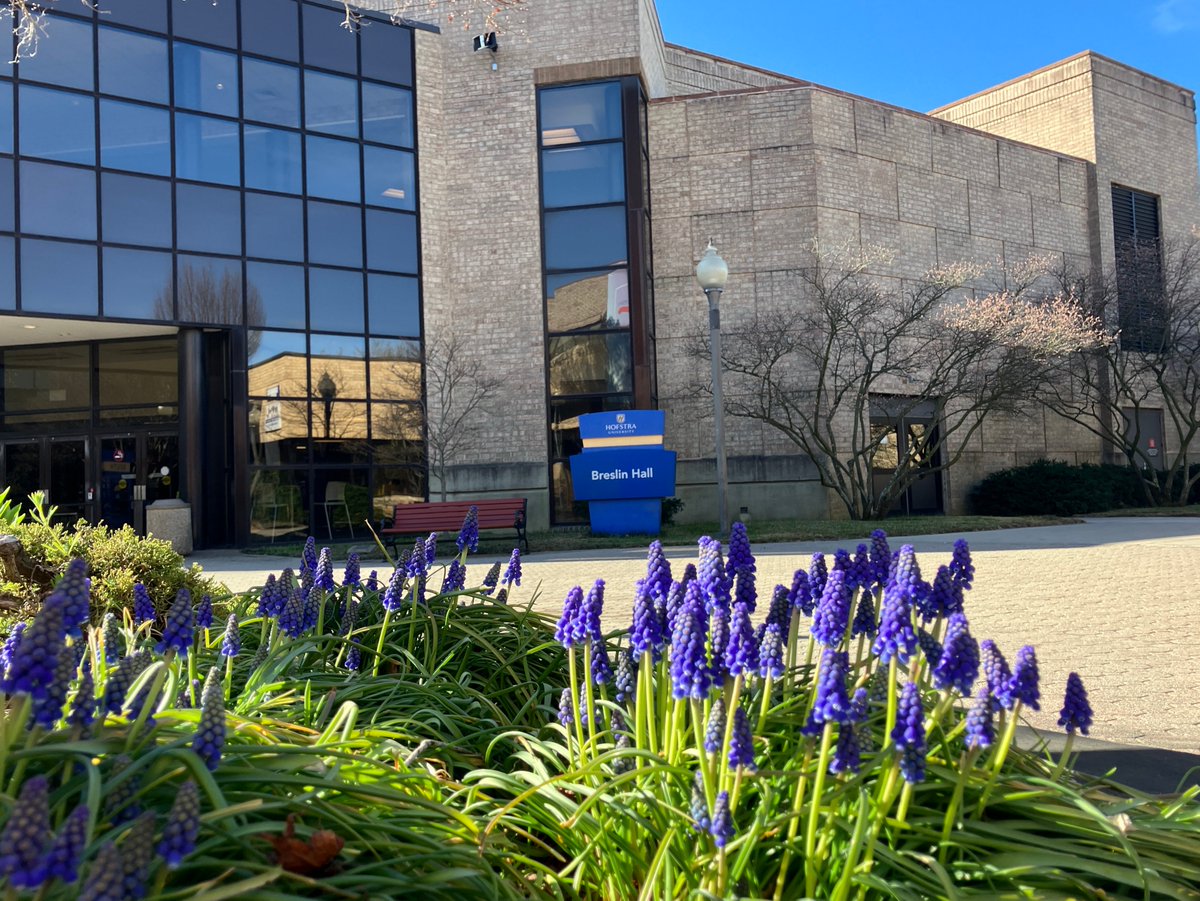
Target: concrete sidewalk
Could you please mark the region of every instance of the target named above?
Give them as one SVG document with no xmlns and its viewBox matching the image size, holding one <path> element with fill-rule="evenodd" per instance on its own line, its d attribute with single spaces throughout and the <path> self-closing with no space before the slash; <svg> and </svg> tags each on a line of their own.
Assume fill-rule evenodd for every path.
<svg viewBox="0 0 1200 901">
<path fill-rule="evenodd" d="M 967 533 L 976 567 L 976 585 L 967 597 L 967 612 L 976 638 L 994 638 L 1011 662 L 1020 645 L 1031 644 L 1037 648 L 1043 687 L 1043 711 L 1029 711 L 1030 724 L 1054 732 L 1068 672 L 1080 672 L 1095 710 L 1094 736 L 1108 741 L 1192 752 L 1200 751 L 1200 657 L 1193 640 L 1200 631 L 1200 605 L 1192 594 L 1194 575 L 1200 571 L 1200 518 L 1100 518 L 1073 525 Z M 556 613 L 571 585 L 589 586 L 596 577 L 607 581 L 605 626 L 619 629 L 630 622 L 634 581 L 644 574 L 644 551 L 621 549 L 604 551 L 534 553 L 525 559 L 523 587 L 513 594 L 515 603 L 533 601 L 538 609 Z M 759 597 L 768 597 L 774 583 L 790 584 L 794 569 L 808 566 L 813 551 L 833 552 L 834 542 L 792 542 L 756 545 Z M 267 573 L 295 563 L 292 559 L 206 552 L 190 557 L 236 591 L 261 583 Z M 890 538 L 893 547 L 913 543 L 926 578 L 931 578 L 940 564 L 948 561 L 955 534 Z M 696 556 L 693 548 L 667 549 L 675 573 Z M 469 566 L 468 583 L 477 583 L 493 560 L 489 557 Z"/>
</svg>

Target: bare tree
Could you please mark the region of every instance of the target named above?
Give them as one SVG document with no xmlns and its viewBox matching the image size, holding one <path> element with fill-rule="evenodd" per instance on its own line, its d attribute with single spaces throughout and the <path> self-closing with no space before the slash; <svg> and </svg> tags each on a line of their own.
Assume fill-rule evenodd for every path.
<svg viewBox="0 0 1200 901">
<path fill-rule="evenodd" d="M 1056 360 L 1055 376 L 1047 383 L 1046 402 L 1051 409 L 1097 435 L 1139 474 L 1146 502 L 1182 506 L 1200 477 L 1200 467 L 1192 468 L 1200 425 L 1200 231 L 1185 241 L 1176 244 L 1142 243 L 1119 247 L 1116 272 L 1099 274 L 1060 268 L 1055 273 L 1065 294 L 1071 297 L 1080 310 L 1102 322 L 1108 340 L 1081 352 Z M 1162 418 L 1167 436 L 1142 434 L 1146 415 Z"/>
<path fill-rule="evenodd" d="M 991 415 L 1023 413 L 1042 385 L 1050 360 L 1100 339 L 1098 327 L 1075 306 L 1057 299 L 1029 300 L 1040 267 L 1030 265 L 1004 274 L 1006 287 L 977 298 L 964 286 L 981 273 L 965 264 L 941 268 L 892 290 L 869 272 L 888 252 L 832 253 L 816 248 L 813 266 L 795 272 L 797 294 L 791 309 L 760 316 L 724 344 L 723 366 L 730 376 L 726 409 L 730 414 L 759 421 L 781 432 L 815 463 L 821 482 L 835 493 L 853 519 L 882 518 L 918 479 L 946 471 L 960 459 L 970 439 Z M 935 427 L 911 435 L 908 455 L 898 455 L 884 485 L 876 484 L 875 456 L 886 446 L 888 429 L 873 426 L 872 419 L 898 424 L 928 410 Z"/>
</svg>

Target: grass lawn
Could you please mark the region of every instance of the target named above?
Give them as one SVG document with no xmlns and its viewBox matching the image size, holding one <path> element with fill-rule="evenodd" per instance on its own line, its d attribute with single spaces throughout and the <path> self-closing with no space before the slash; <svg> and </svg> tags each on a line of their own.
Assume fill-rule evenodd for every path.
<svg viewBox="0 0 1200 901">
<path fill-rule="evenodd" d="M 1087 515 L 1098 517 L 1181 517 L 1200 516 L 1200 505 L 1189 505 L 1187 506 L 1169 506 L 1120 509 L 1096 513 Z"/>
<path fill-rule="evenodd" d="M 749 527 L 750 537 L 754 543 L 792 541 L 834 541 L 852 543 L 866 540 L 874 529 L 883 527 L 890 535 L 907 536 L 943 533 L 961 533 L 1023 527 L 1077 523 L 1079 519 L 1049 516 L 1005 517 L 973 516 L 923 516 L 919 517 L 895 517 L 880 521 L 818 520 L 793 519 L 752 521 Z M 595 536 L 585 527 L 529 533 L 531 552 L 560 551 L 645 547 L 650 539 L 643 535 L 621 536 Z M 676 524 L 665 527 L 660 538 L 665 546 L 692 545 L 702 536 L 716 533 L 716 522 Z M 507 554 L 513 546 L 514 538 L 501 530 L 481 533 L 479 554 Z M 248 554 L 299 556 L 303 543 L 277 543 L 267 546 L 258 546 L 245 550 Z M 373 556 L 363 552 L 371 546 L 369 540 L 350 543 L 339 542 L 331 545 L 335 558 L 343 557 L 353 548 L 366 558 L 382 558 L 376 547 Z M 444 534 L 443 554 L 453 539 L 453 533 Z"/>
</svg>

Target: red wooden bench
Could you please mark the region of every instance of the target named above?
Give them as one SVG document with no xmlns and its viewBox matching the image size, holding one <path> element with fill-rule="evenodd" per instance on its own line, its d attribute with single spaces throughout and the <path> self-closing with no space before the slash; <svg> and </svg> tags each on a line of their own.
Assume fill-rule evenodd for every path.
<svg viewBox="0 0 1200 901">
<path fill-rule="evenodd" d="M 527 498 L 499 498 L 474 501 L 427 502 L 395 505 L 390 525 L 381 528 L 381 535 L 389 537 L 398 556 L 400 537 L 425 535 L 431 532 L 458 532 L 471 506 L 477 507 L 479 530 L 511 528 L 515 530 L 518 544 L 523 544 L 527 554 L 529 549 L 526 531 Z"/>
</svg>

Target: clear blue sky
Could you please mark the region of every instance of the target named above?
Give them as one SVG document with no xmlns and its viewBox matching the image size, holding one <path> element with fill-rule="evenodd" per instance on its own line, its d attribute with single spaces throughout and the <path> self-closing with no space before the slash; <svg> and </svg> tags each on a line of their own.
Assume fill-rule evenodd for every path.
<svg viewBox="0 0 1200 901">
<path fill-rule="evenodd" d="M 1040 0 L 925 2 L 844 0 L 840 3 L 817 3 L 801 0 L 656 0 L 665 40 L 900 106 L 924 112 L 1089 49 L 1200 93 L 1200 0 Z"/>
</svg>

